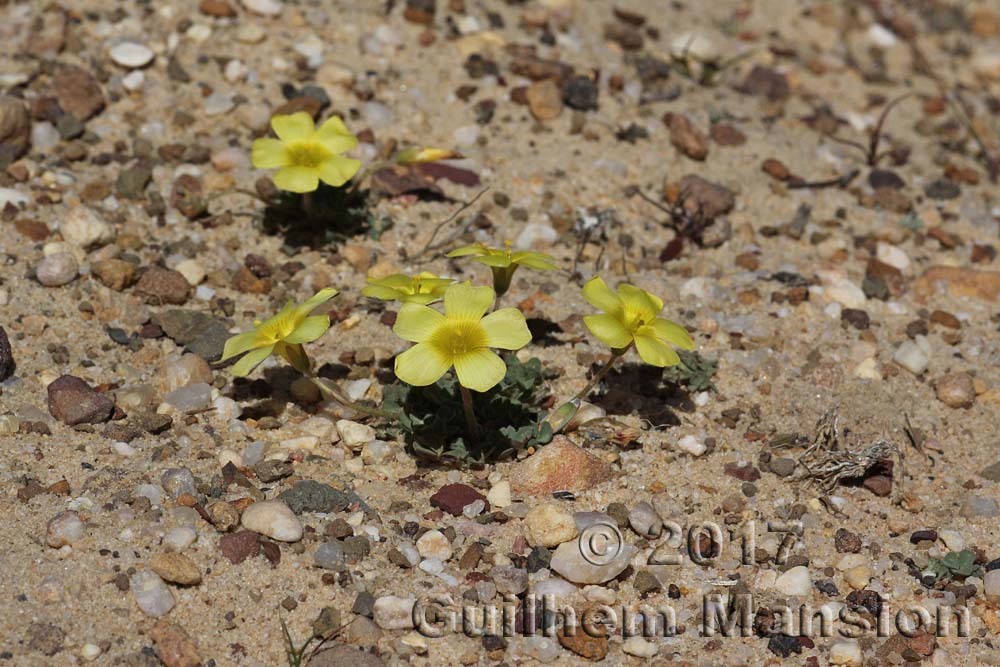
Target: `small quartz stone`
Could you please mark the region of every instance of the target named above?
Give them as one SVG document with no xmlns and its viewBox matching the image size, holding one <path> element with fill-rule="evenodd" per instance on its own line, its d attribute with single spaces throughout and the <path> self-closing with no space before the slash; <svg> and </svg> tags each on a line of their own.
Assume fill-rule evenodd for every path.
<svg viewBox="0 0 1000 667">
<path fill-rule="evenodd" d="M 255 503 L 249 506 L 243 513 L 241 520 L 242 525 L 247 529 L 267 536 L 278 541 L 295 542 L 302 538 L 303 528 L 301 523 L 285 502 L 278 500 L 270 500 Z"/>
<path fill-rule="evenodd" d="M 149 64 L 153 59 L 155 55 L 153 51 L 148 47 L 139 43 L 126 41 L 118 44 L 111 49 L 110 56 L 115 63 L 123 67 L 134 68 L 140 68 Z"/>
</svg>

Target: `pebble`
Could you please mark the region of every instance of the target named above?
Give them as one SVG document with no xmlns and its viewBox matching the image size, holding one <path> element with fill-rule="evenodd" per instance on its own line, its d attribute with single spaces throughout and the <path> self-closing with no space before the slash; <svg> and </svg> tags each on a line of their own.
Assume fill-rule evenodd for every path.
<svg viewBox="0 0 1000 667">
<path fill-rule="evenodd" d="M 669 124 L 670 138 L 672 145 L 692 160 L 703 161 L 707 156 L 709 149 L 708 137 L 702 131 L 695 127 L 691 120 L 686 115 L 679 113 L 672 113 Z"/>
<path fill-rule="evenodd" d="M 418 552 L 423 558 L 434 559 L 444 562 L 450 559 L 453 553 L 452 546 L 444 534 L 437 530 L 429 530 L 422 535 L 416 542 L 416 548 Z"/>
<path fill-rule="evenodd" d="M 996 569 L 986 572 L 983 579 L 984 587 L 984 594 L 988 601 L 994 604 L 1000 603 L 1000 569 Z"/>
<path fill-rule="evenodd" d="M 155 555 L 150 561 L 150 568 L 165 581 L 185 586 L 191 586 L 199 584 L 202 579 L 201 571 L 191 559 L 181 553 L 173 552 L 166 552 Z"/>
<path fill-rule="evenodd" d="M 975 401 L 976 393 L 973 378 L 967 373 L 952 373 L 941 377 L 935 383 L 935 390 L 938 399 L 947 406 L 954 408 L 967 408 L 972 406 Z"/>
<path fill-rule="evenodd" d="M 774 588 L 785 595 L 792 596 L 808 596 L 812 588 L 812 583 L 809 571 L 806 566 L 797 566 L 789 569 L 778 577 L 774 584 Z"/>
<path fill-rule="evenodd" d="M 162 305 L 167 304 L 180 305 L 186 302 L 190 294 L 191 288 L 184 276 L 176 271 L 153 266 L 147 269 L 140 278 L 134 289 L 137 295 L 145 297 L 146 301 L 153 305 Z"/>
<path fill-rule="evenodd" d="M 700 439 L 693 435 L 688 435 L 679 439 L 676 444 L 677 448 L 696 457 L 702 456 L 707 451 L 707 447 Z"/>
<path fill-rule="evenodd" d="M 551 503 L 546 503 L 536 507 L 529 511 L 525 518 L 529 544 L 535 546 L 554 547 L 573 539 L 579 534 L 573 516 L 558 505 Z"/>
<path fill-rule="evenodd" d="M 197 646 L 184 629 L 178 625 L 164 620 L 159 620 L 149 633 L 155 647 L 155 653 L 165 667 L 198 667 L 204 664 L 201 657 Z"/>
<path fill-rule="evenodd" d="M 550 79 L 533 82 L 527 89 L 526 97 L 531 113 L 536 120 L 543 121 L 551 120 L 557 117 L 562 113 L 563 105 L 560 89 L 556 82 Z"/>
<path fill-rule="evenodd" d="M 196 286 L 204 280 L 207 274 L 206 270 L 202 266 L 197 260 L 191 259 L 187 259 L 177 264 L 174 269 L 182 275 L 191 286 Z"/>
<path fill-rule="evenodd" d="M 845 581 L 849 586 L 855 590 L 862 590 L 868 587 L 873 574 L 871 568 L 866 565 L 858 565 L 847 570 L 844 574 Z"/>
<path fill-rule="evenodd" d="M 206 383 L 195 383 L 177 389 L 168 393 L 164 398 L 165 404 L 180 412 L 189 413 L 199 412 L 208 408 L 212 403 L 212 387 Z"/>
<path fill-rule="evenodd" d="M 160 485 L 169 496 L 176 499 L 183 495 L 195 495 L 197 492 L 194 475 L 188 468 L 170 468 L 163 472 L 160 479 Z"/>
<path fill-rule="evenodd" d="M 281 493 L 279 497 L 296 515 L 305 512 L 334 513 L 346 510 L 353 503 L 350 495 L 331 486 L 314 480 L 302 480 L 295 483 L 293 487 Z M 287 472 L 283 473 L 286 477 L 290 471 L 290 467 Z"/>
<path fill-rule="evenodd" d="M 472 146 L 477 142 L 481 131 L 479 127 L 475 125 L 461 126 L 455 129 L 452 134 L 455 142 L 461 146 Z"/>
<path fill-rule="evenodd" d="M 504 480 L 498 482 L 492 486 L 486 497 L 488 503 L 497 508 L 503 508 L 509 506 L 512 502 L 510 484 L 508 481 Z"/>
<path fill-rule="evenodd" d="M 363 114 L 374 129 L 380 129 L 388 127 L 392 125 L 394 121 L 394 115 L 391 109 L 386 105 L 380 102 L 371 101 L 365 103 L 362 107 Z"/>
<path fill-rule="evenodd" d="M 207 116 L 217 116 L 229 113 L 235 106 L 232 96 L 228 94 L 216 91 L 210 94 L 204 101 L 204 111 Z"/>
<path fill-rule="evenodd" d="M 373 427 L 348 420 L 343 419 L 336 422 L 336 427 L 341 441 L 345 446 L 354 451 L 359 450 L 366 444 L 375 439 L 376 435 Z"/>
<path fill-rule="evenodd" d="M 610 465 L 602 459 L 582 449 L 563 436 L 557 436 L 551 443 L 513 467 L 510 477 L 511 488 L 516 493 L 529 496 L 550 494 L 559 491 L 580 492 L 612 479 L 615 473 Z"/>
<path fill-rule="evenodd" d="M 131 592 L 139 608 L 147 615 L 157 617 L 167 614 L 175 605 L 175 600 L 171 591 L 164 581 L 155 572 L 148 570 L 140 570 L 131 576 L 129 583 Z"/>
<path fill-rule="evenodd" d="M 282 12 L 283 4 L 277 0 L 242 0 L 243 5 L 248 11 L 263 16 L 274 17 L 279 16 Z"/>
<path fill-rule="evenodd" d="M 213 373 L 207 362 L 198 355 L 188 353 L 183 355 L 178 359 L 170 359 L 161 371 L 165 390 L 171 392 L 186 386 L 199 383 L 210 384 L 213 380 Z"/>
<path fill-rule="evenodd" d="M 880 261 L 886 264 L 894 267 L 902 271 L 906 271 L 910 266 L 911 262 L 906 252 L 896 246 L 883 242 L 879 242 L 876 246 L 876 258 Z"/>
<path fill-rule="evenodd" d="M 145 83 L 145 75 L 143 71 L 139 70 L 134 70 L 122 77 L 122 85 L 125 89 L 133 92 L 141 89 Z"/>
<path fill-rule="evenodd" d="M 137 42 L 125 41 L 114 46 L 110 51 L 111 59 L 120 66 L 134 69 L 143 67 L 151 63 L 155 56 L 154 52 L 148 47 Z"/>
<path fill-rule="evenodd" d="M 462 516 L 465 507 L 477 501 L 487 501 L 483 495 L 470 486 L 458 483 L 444 485 L 434 494 L 429 499 L 431 506 L 442 510 L 454 516 Z M 488 504 L 484 509 L 489 509 Z"/>
<path fill-rule="evenodd" d="M 73 254 L 69 252 L 57 252 L 43 258 L 36 267 L 35 274 L 39 283 L 47 287 L 58 287 L 72 282 L 78 276 L 79 266 Z"/>
<path fill-rule="evenodd" d="M 893 361 L 915 375 L 919 375 L 927 370 L 930 360 L 927 355 L 915 341 L 906 340 L 897 349 L 893 356 Z"/>
<path fill-rule="evenodd" d="M 630 510 L 628 520 L 630 525 L 637 534 L 643 537 L 652 538 L 658 537 L 662 531 L 662 520 L 649 502 L 642 501 Z"/>
<path fill-rule="evenodd" d="M 135 282 L 136 266 L 128 261 L 113 258 L 91 263 L 91 273 L 105 286 L 116 291 L 121 291 Z"/>
<path fill-rule="evenodd" d="M 112 241 L 114 237 L 114 229 L 95 212 L 91 209 L 82 205 L 77 205 L 70 209 L 60 226 L 60 233 L 67 242 L 85 249 L 98 245 L 103 245 Z"/>
<path fill-rule="evenodd" d="M 410 629 L 414 628 L 413 617 L 413 609 L 416 603 L 416 599 L 394 596 L 384 596 L 376 599 L 373 609 L 375 622 L 381 629 L 390 630 Z"/>
<path fill-rule="evenodd" d="M 259 533 L 276 540 L 287 542 L 296 542 L 302 538 L 303 530 L 302 524 L 285 502 L 278 500 L 256 502 L 243 511 L 241 522 L 244 528 Z"/>
<path fill-rule="evenodd" d="M 182 551 L 194 543 L 198 537 L 197 532 L 193 527 L 187 526 L 180 526 L 170 530 L 162 537 L 162 544 L 168 548 L 178 552 Z"/>
<path fill-rule="evenodd" d="M 9 204 L 17 208 L 25 206 L 30 202 L 30 198 L 25 194 L 13 188 L 0 187 L 0 210 L 3 210 Z"/>
<path fill-rule="evenodd" d="M 831 646 L 829 659 L 831 665 L 841 665 L 849 667 L 857 667 L 863 664 L 863 657 L 860 645 L 856 640 L 848 639 L 834 641 Z"/>
<path fill-rule="evenodd" d="M 543 223 L 529 223 L 523 226 L 522 230 L 518 235 L 513 244 L 516 249 L 530 250 L 533 249 L 542 249 L 550 246 L 558 240 L 559 234 L 551 225 Z"/>
<path fill-rule="evenodd" d="M 94 424 L 105 422 L 110 418 L 114 410 L 114 404 L 108 396 L 93 389 L 81 378 L 70 375 L 63 375 L 47 386 L 48 410 L 53 417 L 70 426 L 87 423 Z"/>
<path fill-rule="evenodd" d="M 622 649 L 624 653 L 641 658 L 651 658 L 657 655 L 658 651 L 658 647 L 653 643 L 639 636 L 633 636 L 625 640 L 622 644 Z"/>
<path fill-rule="evenodd" d="M 532 658 L 542 663 L 551 663 L 562 655 L 562 648 L 556 639 L 542 636 L 534 636 L 532 637 L 525 637 L 521 642 L 521 650 L 526 657 Z"/>
<path fill-rule="evenodd" d="M 580 584 L 600 584 L 615 578 L 629 566 L 632 558 L 637 552 L 636 546 L 624 545 L 618 554 L 605 564 L 593 564 L 584 557 L 576 540 L 559 545 L 553 554 L 549 565 L 550 569 L 569 581 Z"/>
<path fill-rule="evenodd" d="M 989 497 L 970 495 L 964 501 L 960 509 L 960 516 L 965 518 L 992 517 L 1000 516 L 1000 506 L 995 498 Z"/>
<path fill-rule="evenodd" d="M 939 532 L 939 538 L 950 551 L 957 552 L 962 551 L 966 545 L 965 540 L 961 533 L 957 531 L 944 529 Z"/>
<path fill-rule="evenodd" d="M 84 643 L 80 650 L 80 654 L 83 659 L 89 662 L 94 660 L 101 655 L 102 652 L 100 647 L 92 643 Z"/>
<path fill-rule="evenodd" d="M 60 134 L 57 128 L 49 122 L 43 121 L 34 124 L 31 128 L 31 148 L 37 152 L 43 153 L 55 148 L 61 140 Z"/>
<path fill-rule="evenodd" d="M 85 535 L 85 525 L 76 511 L 68 510 L 59 513 L 48 522 L 46 528 L 46 543 L 53 548 L 59 548 L 81 540 Z"/>
<path fill-rule="evenodd" d="M 334 570 L 343 570 L 347 562 L 346 554 L 343 547 L 343 543 L 339 541 L 332 541 L 321 544 L 313 555 L 313 561 L 315 566 L 320 568 Z"/>
</svg>

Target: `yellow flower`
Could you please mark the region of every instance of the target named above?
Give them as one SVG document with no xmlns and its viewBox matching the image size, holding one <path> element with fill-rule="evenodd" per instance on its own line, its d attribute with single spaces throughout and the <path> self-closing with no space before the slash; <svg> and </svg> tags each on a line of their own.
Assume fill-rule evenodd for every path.
<svg viewBox="0 0 1000 667">
<path fill-rule="evenodd" d="M 264 138 L 255 140 L 252 149 L 252 163 L 257 168 L 280 168 L 274 178 L 275 185 L 283 190 L 299 193 L 313 192 L 317 189 L 320 180 L 334 187 L 341 186 L 357 173 L 361 165 L 360 161 L 340 155 L 354 148 L 358 142 L 357 138 L 347 129 L 340 117 L 333 116 L 316 129 L 312 118 L 307 112 L 298 112 L 290 115 L 277 115 L 271 118 L 271 125 L 278 139 Z"/>
<path fill-rule="evenodd" d="M 490 287 L 474 287 L 468 284 L 456 284 L 447 288 L 444 297 L 444 314 L 425 305 L 410 303 L 404 304 L 397 317 L 394 329 L 397 336 L 417 344 L 395 358 L 395 372 L 397 377 L 414 386 L 426 386 L 434 383 L 454 365 L 460 385 L 481 392 L 488 391 L 502 380 L 506 373 L 506 364 L 490 347 L 516 351 L 531 341 L 531 336 L 523 314 L 515 308 L 503 308 L 483 317 L 493 303 L 496 294 Z"/>
<path fill-rule="evenodd" d="M 423 305 L 427 305 L 441 299 L 447 288 L 455 280 L 446 278 L 440 278 L 429 272 L 424 272 L 412 277 L 403 274 L 396 274 L 378 279 L 369 277 L 367 281 L 369 285 L 362 290 L 362 295 L 388 301 L 399 301 L 403 303 L 415 303 Z"/>
<path fill-rule="evenodd" d="M 337 295 L 337 290 L 329 288 L 320 291 L 304 303 L 298 306 L 289 301 L 278 314 L 265 322 L 255 321 L 255 330 L 236 335 L 226 342 L 220 362 L 247 352 L 231 369 L 233 376 L 246 377 L 254 368 L 272 354 L 276 354 L 284 358 L 295 368 L 303 373 L 309 372 L 310 364 L 302 345 L 316 340 L 328 330 L 330 323 L 327 315 L 309 316 L 314 309 Z"/>
<path fill-rule="evenodd" d="M 599 339 L 617 352 L 623 352 L 634 343 L 641 358 L 650 365 L 662 367 L 678 364 L 680 360 L 677 354 L 669 345 L 688 350 L 694 349 L 694 343 L 687 331 L 679 324 L 658 316 L 664 305 L 660 298 L 634 286 L 624 283 L 618 286 L 617 293 L 611 290 L 600 277 L 594 277 L 585 284 L 582 291 L 586 300 L 604 313 L 583 317 L 587 328 Z"/>
<path fill-rule="evenodd" d="M 459 153 L 454 151 L 430 147 L 412 147 L 400 152 L 396 157 L 396 162 L 400 164 L 417 164 L 433 162 L 452 159 L 458 159 L 464 157 Z"/>
<path fill-rule="evenodd" d="M 556 270 L 553 257 L 545 253 L 526 251 L 512 251 L 511 241 L 506 241 L 502 249 L 489 247 L 483 243 L 478 243 L 456 249 L 448 253 L 447 257 L 457 257 L 470 256 L 473 260 L 490 267 L 493 273 L 494 287 L 498 295 L 503 295 L 509 287 L 513 275 L 519 265 L 538 270 Z"/>
</svg>

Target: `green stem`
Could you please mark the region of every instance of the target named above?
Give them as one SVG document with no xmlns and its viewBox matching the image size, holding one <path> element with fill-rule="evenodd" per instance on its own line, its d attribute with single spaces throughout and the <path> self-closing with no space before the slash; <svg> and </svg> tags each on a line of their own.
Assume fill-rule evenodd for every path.
<svg viewBox="0 0 1000 667">
<path fill-rule="evenodd" d="M 306 192 L 302 194 L 302 207 L 307 219 L 311 219 L 313 217 L 314 207 L 314 192 Z"/>
<path fill-rule="evenodd" d="M 474 413 L 472 396 L 470 390 L 459 384 L 463 402 L 463 406 L 469 432 L 469 437 L 475 439 L 479 433 L 480 428 Z"/>
<path fill-rule="evenodd" d="M 585 399 L 590 392 L 604 377 L 610 370 L 616 361 L 628 351 L 631 346 L 618 350 L 613 350 L 604 366 L 599 370 L 582 390 L 574 396 L 574 399 L 581 400 Z"/>
<path fill-rule="evenodd" d="M 333 381 L 327 378 L 322 378 L 311 374 L 307 376 L 321 392 L 325 396 L 334 400 L 348 408 L 355 411 L 369 416 L 390 419 L 398 418 L 398 414 L 391 411 L 383 410 L 352 401 L 347 396 L 343 389 Z"/>
</svg>

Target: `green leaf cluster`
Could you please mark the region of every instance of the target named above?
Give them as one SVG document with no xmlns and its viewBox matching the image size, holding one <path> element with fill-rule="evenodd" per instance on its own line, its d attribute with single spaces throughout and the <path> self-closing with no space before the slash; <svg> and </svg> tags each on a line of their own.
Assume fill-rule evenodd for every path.
<svg viewBox="0 0 1000 667">
<path fill-rule="evenodd" d="M 678 350 L 677 352 L 681 360 L 679 364 L 665 368 L 663 376 L 665 380 L 684 386 L 691 394 L 715 388 L 712 380 L 718 368 L 718 362 L 704 357 L 697 351 Z"/>
<path fill-rule="evenodd" d="M 452 374 L 447 374 L 434 384 L 424 387 L 414 387 L 398 381 L 383 391 L 383 408 L 401 413 L 396 425 L 415 456 L 441 463 L 478 466 L 509 457 L 522 448 L 546 444 L 553 438 L 550 424 L 540 422 L 546 413 L 540 405 L 549 394 L 544 381 L 553 375 L 544 370 L 539 360 L 534 358 L 522 363 L 513 354 L 506 358 L 507 372 L 503 380 L 487 393 L 475 394 L 474 409 L 482 431 L 474 440 L 468 437 L 458 382 Z"/>
<path fill-rule="evenodd" d="M 950 552 L 940 559 L 931 559 L 927 569 L 935 575 L 937 580 L 950 579 L 958 577 L 964 578 L 981 574 L 982 568 L 976 564 L 976 555 L 968 549 L 957 552 Z"/>
</svg>

